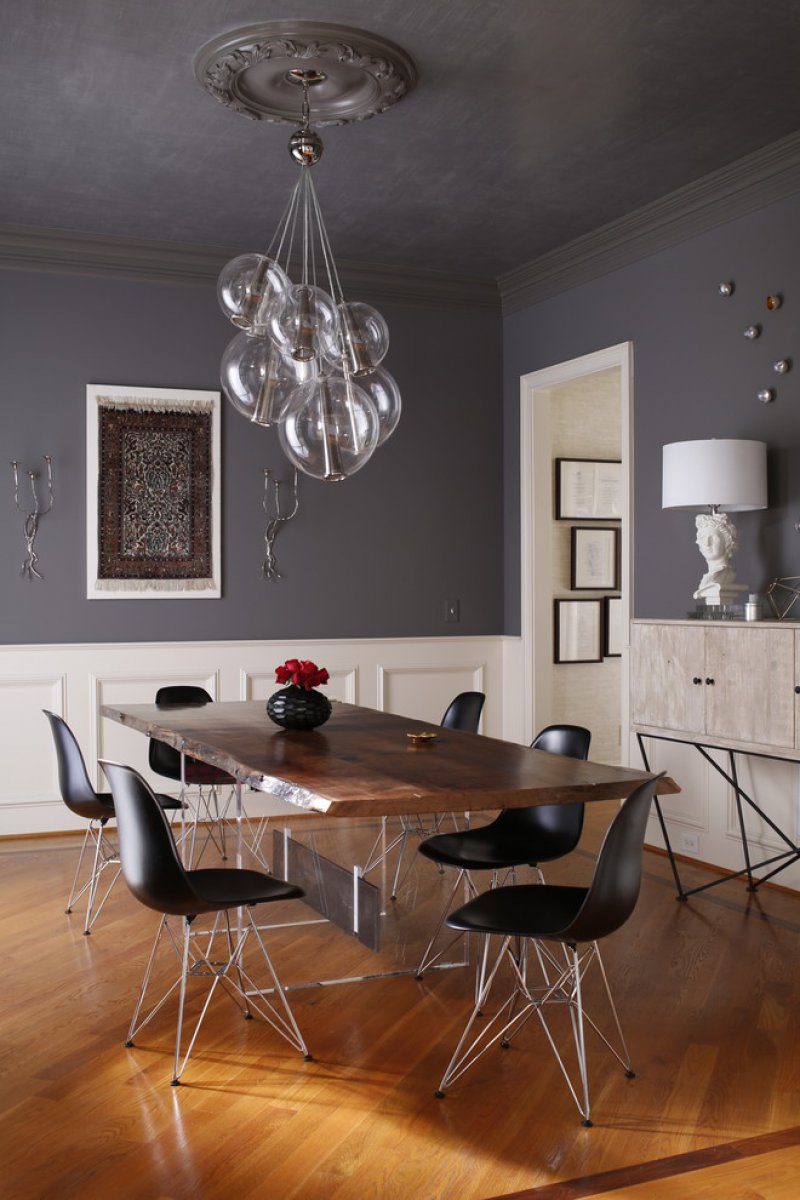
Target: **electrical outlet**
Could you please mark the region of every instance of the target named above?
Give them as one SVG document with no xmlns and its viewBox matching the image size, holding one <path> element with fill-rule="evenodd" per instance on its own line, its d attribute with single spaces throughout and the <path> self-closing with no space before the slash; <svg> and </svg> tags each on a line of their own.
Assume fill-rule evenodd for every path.
<svg viewBox="0 0 800 1200">
<path fill-rule="evenodd" d="M 460 618 L 460 603 L 458 599 L 447 599 L 445 602 L 445 621 L 449 623 L 459 622 Z"/>
<path fill-rule="evenodd" d="M 685 853 L 699 855 L 699 836 L 695 833 L 690 832 L 683 830 L 680 834 L 680 849 Z"/>
</svg>

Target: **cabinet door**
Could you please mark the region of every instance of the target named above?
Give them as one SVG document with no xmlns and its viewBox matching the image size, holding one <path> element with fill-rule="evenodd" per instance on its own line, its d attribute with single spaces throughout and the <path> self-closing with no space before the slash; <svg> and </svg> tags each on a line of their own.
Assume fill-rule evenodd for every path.
<svg viewBox="0 0 800 1200">
<path fill-rule="evenodd" d="M 697 733 L 705 733 L 705 693 L 709 690 L 705 685 L 705 648 L 703 628 L 682 625 L 634 623 L 632 628 L 631 683 L 632 721 L 636 724 Z"/>
<path fill-rule="evenodd" d="M 706 657 L 707 677 L 715 681 L 704 687 L 706 702 L 706 731 L 708 735 L 768 746 L 794 747 L 794 630 L 751 627 L 706 629 Z"/>
</svg>

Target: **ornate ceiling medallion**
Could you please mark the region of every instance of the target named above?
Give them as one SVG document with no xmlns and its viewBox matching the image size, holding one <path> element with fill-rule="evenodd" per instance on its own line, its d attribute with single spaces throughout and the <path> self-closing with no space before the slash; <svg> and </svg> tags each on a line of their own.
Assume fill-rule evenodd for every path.
<svg viewBox="0 0 800 1200">
<path fill-rule="evenodd" d="M 302 73 L 315 72 L 313 107 L 315 126 L 339 125 L 375 116 L 395 104 L 416 86 L 417 72 L 413 60 L 401 47 L 374 34 L 343 25 L 296 20 L 268 22 L 241 28 L 217 37 L 200 50 L 194 64 L 197 80 L 219 102 L 250 119 L 296 123 L 299 111 L 297 66 L 301 63 Z"/>
</svg>

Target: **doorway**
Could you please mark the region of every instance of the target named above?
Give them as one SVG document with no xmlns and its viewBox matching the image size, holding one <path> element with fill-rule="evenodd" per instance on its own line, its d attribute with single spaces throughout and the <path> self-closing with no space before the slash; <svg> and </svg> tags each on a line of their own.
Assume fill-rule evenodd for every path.
<svg viewBox="0 0 800 1200">
<path fill-rule="evenodd" d="M 592 759 L 625 764 L 629 757 L 628 643 L 632 603 L 632 343 L 624 343 L 529 374 L 521 378 L 521 579 L 524 716 L 525 737 L 529 741 L 544 725 L 561 722 L 585 725 L 593 731 Z M 555 460 L 621 461 L 618 520 L 559 519 L 555 507 Z M 619 556 L 619 588 L 575 591 L 571 569 L 573 528 L 587 525 L 591 529 L 618 528 Z M 555 601 L 580 598 L 599 602 L 579 611 L 600 618 L 600 661 L 555 663 Z M 621 633 L 618 645 L 608 645 L 604 626 L 614 609 Z M 612 608 L 605 601 L 611 596 L 620 598 Z"/>
</svg>

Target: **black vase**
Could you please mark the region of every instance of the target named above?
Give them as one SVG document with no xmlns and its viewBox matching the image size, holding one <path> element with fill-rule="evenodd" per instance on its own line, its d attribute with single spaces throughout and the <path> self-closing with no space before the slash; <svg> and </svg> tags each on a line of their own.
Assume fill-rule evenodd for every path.
<svg viewBox="0 0 800 1200">
<path fill-rule="evenodd" d="M 292 684 L 274 693 L 267 701 L 266 710 L 272 721 L 286 729 L 307 730 L 320 726 L 330 717 L 332 709 L 329 699 L 320 692 Z"/>
</svg>

